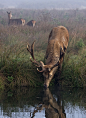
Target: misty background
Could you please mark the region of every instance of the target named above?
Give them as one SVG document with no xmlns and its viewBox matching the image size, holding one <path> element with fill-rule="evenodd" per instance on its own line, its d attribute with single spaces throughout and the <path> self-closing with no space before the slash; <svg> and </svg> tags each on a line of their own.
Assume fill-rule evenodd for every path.
<svg viewBox="0 0 86 118">
<path fill-rule="evenodd" d="M 31 9 L 77 9 L 75 8 L 81 9 L 85 9 L 86 7 L 86 0 L 0 0 L 0 6 L 1 10 L 3 8 L 16 8 Z"/>
</svg>

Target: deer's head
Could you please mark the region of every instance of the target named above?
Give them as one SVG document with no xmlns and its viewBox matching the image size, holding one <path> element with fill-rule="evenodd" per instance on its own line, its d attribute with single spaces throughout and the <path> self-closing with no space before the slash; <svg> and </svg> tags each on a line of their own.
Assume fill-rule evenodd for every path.
<svg viewBox="0 0 86 118">
<path fill-rule="evenodd" d="M 52 65 L 54 64 L 49 65 L 45 65 L 42 61 L 39 62 L 35 59 L 34 54 L 34 46 L 35 40 L 30 47 L 29 43 L 27 46 L 27 49 L 31 55 L 33 59 L 33 61 L 30 57 L 31 62 L 33 62 L 37 68 L 37 72 L 38 71 L 40 72 L 43 73 L 44 79 L 44 87 L 48 88 L 47 87 L 49 86 L 50 82 L 54 75 L 59 64 L 59 60 L 56 64 Z M 41 70 L 38 69 L 41 67 Z"/>
<path fill-rule="evenodd" d="M 12 17 L 11 11 L 6 13 L 8 14 L 8 17 L 10 20 Z"/>
</svg>

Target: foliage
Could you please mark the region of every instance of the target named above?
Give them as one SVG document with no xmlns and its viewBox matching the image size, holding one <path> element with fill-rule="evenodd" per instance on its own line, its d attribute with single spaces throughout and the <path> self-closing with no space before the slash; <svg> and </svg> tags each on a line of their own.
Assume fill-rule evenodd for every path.
<svg viewBox="0 0 86 118">
<path fill-rule="evenodd" d="M 69 55 L 71 54 L 66 55 L 64 62 L 62 74 L 61 78 L 64 78 L 64 85 L 75 87 L 81 87 L 85 86 L 86 82 L 85 78 L 86 76 L 86 51 L 84 50 L 81 52 L 79 52 L 79 55 Z"/>
<path fill-rule="evenodd" d="M 85 45 L 82 38 L 81 40 L 80 38 L 80 40 L 76 42 L 76 48 L 80 49 L 84 47 Z"/>
<path fill-rule="evenodd" d="M 34 50 L 35 57 L 39 62 L 40 60 L 44 61 L 44 58 L 47 46 L 49 34 L 52 28 L 57 26 L 60 25 L 66 26 L 69 32 L 69 43 L 65 57 L 63 65 L 63 68 L 61 77 L 63 80 L 64 85 L 76 87 L 79 87 L 86 86 L 86 80 L 85 82 L 86 74 L 86 19 L 86 14 L 85 10 L 54 10 L 56 9 L 50 10 L 35 10 L 37 11 L 31 10 L 23 10 L 11 9 L 14 18 L 22 16 L 26 21 L 26 23 L 34 18 L 37 22 L 35 27 L 34 28 L 26 25 L 24 26 L 8 26 L 8 18 L 5 10 L 0 10 L 0 38 L 0 68 L 1 74 L 2 72 L 5 77 L 6 78 L 2 81 L 2 78 L 0 81 L 0 86 L 4 80 L 4 85 L 12 87 L 15 86 L 33 86 L 37 87 L 43 85 L 43 78 L 42 73 L 37 72 L 36 68 L 30 61 L 30 55 L 28 51 L 26 50 L 26 46 L 29 42 L 30 45 L 36 39 Z M 53 84 L 53 79 L 51 84 L 52 86 Z"/>
<path fill-rule="evenodd" d="M 8 76 L 8 81 L 11 82 L 12 82 L 14 78 L 11 76 L 12 77 Z"/>
</svg>

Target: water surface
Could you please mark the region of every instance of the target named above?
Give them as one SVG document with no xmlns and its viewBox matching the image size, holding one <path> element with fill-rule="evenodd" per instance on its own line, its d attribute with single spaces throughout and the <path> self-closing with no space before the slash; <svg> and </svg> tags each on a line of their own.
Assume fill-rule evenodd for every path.
<svg viewBox="0 0 86 118">
<path fill-rule="evenodd" d="M 7 89 L 9 90 L 0 91 L 0 118 L 86 118 L 86 89 L 74 88 L 62 88 L 54 87 L 46 89 L 46 90 L 42 88 L 29 88 L 23 87 L 19 89 L 17 88 L 16 88 L 12 90 Z"/>
</svg>

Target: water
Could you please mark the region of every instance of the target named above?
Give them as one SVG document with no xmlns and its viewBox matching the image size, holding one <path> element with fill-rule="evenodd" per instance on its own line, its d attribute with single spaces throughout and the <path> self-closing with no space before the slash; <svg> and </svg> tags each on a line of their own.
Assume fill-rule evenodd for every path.
<svg viewBox="0 0 86 118">
<path fill-rule="evenodd" d="M 46 89 L 40 88 L 27 88 L 23 87 L 25 88 L 15 89 L 11 90 L 7 89 L 3 91 L 0 91 L 0 118 L 86 118 L 86 89 L 74 88 L 75 89 L 69 88 L 62 88 L 54 87 L 44 90 Z"/>
</svg>

